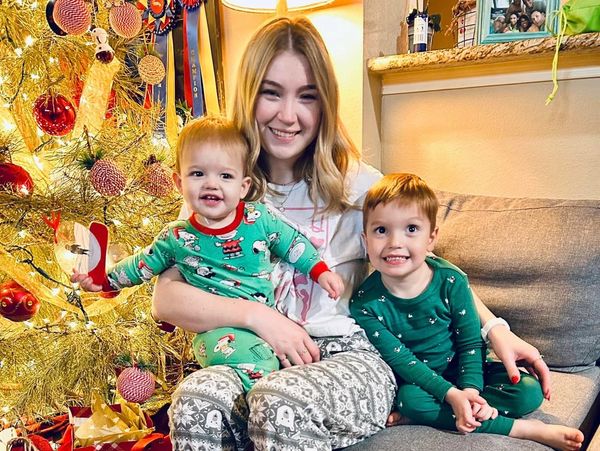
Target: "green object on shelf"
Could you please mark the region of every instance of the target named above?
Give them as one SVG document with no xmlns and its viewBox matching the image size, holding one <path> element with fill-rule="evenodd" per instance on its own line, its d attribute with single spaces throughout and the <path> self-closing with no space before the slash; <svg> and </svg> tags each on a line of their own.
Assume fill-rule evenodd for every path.
<svg viewBox="0 0 600 451">
<path fill-rule="evenodd" d="M 561 7 L 562 12 L 560 16 L 564 16 L 566 27 L 565 34 L 572 35 L 589 32 L 600 32 L 600 2 L 597 0 L 570 0 Z"/>
</svg>

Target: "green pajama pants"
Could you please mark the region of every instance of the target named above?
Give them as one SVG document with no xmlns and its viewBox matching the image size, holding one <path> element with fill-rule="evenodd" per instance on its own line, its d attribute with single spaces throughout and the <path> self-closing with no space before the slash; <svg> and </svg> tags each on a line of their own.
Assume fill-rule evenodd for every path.
<svg viewBox="0 0 600 451">
<path fill-rule="evenodd" d="M 498 417 L 483 422 L 474 432 L 508 435 L 513 425 L 515 418 L 519 418 L 537 409 L 543 401 L 543 396 L 540 384 L 535 378 L 525 373 L 521 373 L 521 379 L 518 384 L 512 385 L 502 363 L 491 362 L 485 364 L 484 382 L 485 386 L 481 395 L 490 405 L 498 410 Z M 396 398 L 396 407 L 401 414 L 411 419 L 414 423 L 426 425 L 442 429 L 456 431 L 455 420 L 451 406 L 447 403 L 440 401 L 417 385 L 407 384 L 400 386 Z"/>
<path fill-rule="evenodd" d="M 217 365 L 226 365 L 235 370 L 239 376 L 246 392 L 250 390 L 256 381 L 271 372 L 279 369 L 279 362 L 272 349 L 267 343 L 249 330 L 226 327 L 217 329 L 195 335 L 193 342 L 193 349 L 197 362 L 204 368 Z"/>
</svg>

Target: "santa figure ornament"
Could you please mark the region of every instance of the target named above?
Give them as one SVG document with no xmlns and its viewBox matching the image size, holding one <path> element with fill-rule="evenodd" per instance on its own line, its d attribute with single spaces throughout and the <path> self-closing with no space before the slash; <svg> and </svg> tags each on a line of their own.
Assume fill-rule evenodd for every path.
<svg viewBox="0 0 600 451">
<path fill-rule="evenodd" d="M 101 285 L 106 292 L 112 292 L 105 275 L 108 240 L 108 229 L 104 224 L 97 222 L 92 222 L 88 228 L 76 222 L 65 221 L 60 223 L 56 230 L 56 239 L 54 252 L 56 259 L 63 271 L 70 275 L 74 268 L 78 273 L 88 274 L 92 279 L 94 284 Z"/>
</svg>

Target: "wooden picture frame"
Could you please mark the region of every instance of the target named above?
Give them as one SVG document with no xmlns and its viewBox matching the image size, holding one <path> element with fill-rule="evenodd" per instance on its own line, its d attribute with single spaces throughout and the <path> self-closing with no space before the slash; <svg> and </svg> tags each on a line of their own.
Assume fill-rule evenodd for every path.
<svg viewBox="0 0 600 451">
<path fill-rule="evenodd" d="M 556 21 L 551 19 L 555 16 L 555 12 L 559 7 L 559 0 L 478 0 L 478 11 L 477 32 L 479 44 L 487 44 L 545 37 L 550 36 L 553 25 Z"/>
</svg>

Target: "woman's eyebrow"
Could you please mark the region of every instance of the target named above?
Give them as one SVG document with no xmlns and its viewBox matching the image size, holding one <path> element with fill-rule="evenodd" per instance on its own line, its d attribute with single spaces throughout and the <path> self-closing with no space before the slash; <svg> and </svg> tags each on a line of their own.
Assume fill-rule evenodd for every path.
<svg viewBox="0 0 600 451">
<path fill-rule="evenodd" d="M 283 89 L 283 86 L 279 83 L 268 79 L 264 79 L 262 82 L 263 86 L 264 84 L 271 85 L 280 89 Z M 316 90 L 317 88 L 315 84 L 308 84 L 299 87 L 299 90 Z"/>
</svg>

